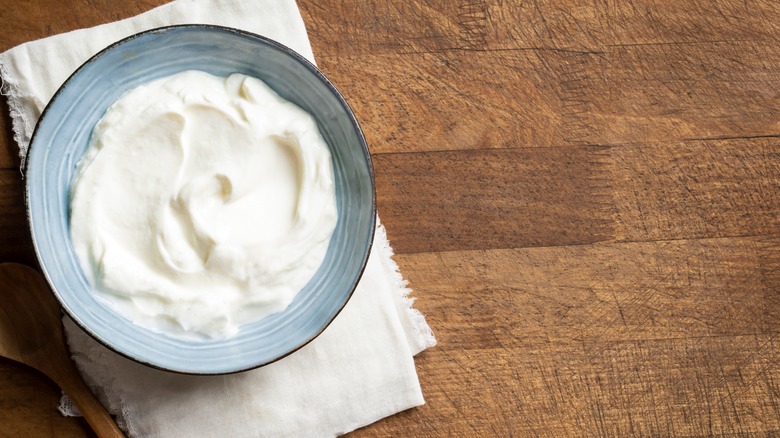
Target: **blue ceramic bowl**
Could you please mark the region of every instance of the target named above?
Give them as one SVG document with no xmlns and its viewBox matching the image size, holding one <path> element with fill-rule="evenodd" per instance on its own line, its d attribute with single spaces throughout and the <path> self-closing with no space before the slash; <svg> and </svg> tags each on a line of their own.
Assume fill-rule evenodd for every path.
<svg viewBox="0 0 780 438">
<path fill-rule="evenodd" d="M 91 336 L 118 353 L 142 363 L 170 371 L 197 374 L 221 374 L 241 371 L 271 363 L 299 349 L 320 334 L 343 308 L 351 296 L 367 262 L 375 227 L 375 197 L 372 165 L 364 137 L 352 112 L 340 94 L 317 68 L 287 47 L 263 37 L 230 28 L 198 25 L 185 25 L 155 29 L 135 35 L 109 46 L 84 64 L 64 83 L 47 106 L 37 124 L 26 161 L 26 193 L 29 222 L 36 252 L 44 274 L 66 313 Z M 279 94 L 313 115 L 332 153 L 339 218 L 325 260 L 315 275 L 285 311 L 242 326 L 238 334 L 227 339 L 196 341 L 179 339 L 138 327 L 113 311 L 93 294 L 76 258 L 69 236 L 69 189 L 78 162 L 87 148 L 91 132 L 108 107 L 126 92 L 144 83 L 190 69 L 201 70 L 219 76 L 241 73 L 262 79 Z"/>
</svg>

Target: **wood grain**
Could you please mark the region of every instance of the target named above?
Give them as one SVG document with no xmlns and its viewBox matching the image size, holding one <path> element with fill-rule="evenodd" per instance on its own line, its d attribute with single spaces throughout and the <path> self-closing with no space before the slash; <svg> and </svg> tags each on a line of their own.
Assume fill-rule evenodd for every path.
<svg viewBox="0 0 780 438">
<path fill-rule="evenodd" d="M 26 223 L 26 215 L 24 203 L 23 185 L 20 171 L 16 169 L 0 169 L 0 261 L 16 261 L 28 264 L 35 264 L 35 257 L 32 242 Z"/>
<path fill-rule="evenodd" d="M 667 141 L 706 138 L 773 136 L 780 130 L 780 70 L 777 23 L 778 8 L 765 3 L 741 9 L 731 2 L 692 2 L 687 6 L 623 4 L 598 9 L 588 2 L 562 2 L 559 6 L 531 1 L 517 5 L 500 2 L 389 2 L 378 6 L 377 16 L 355 13 L 347 20 L 337 19 L 347 9 L 366 10 L 348 1 L 335 8 L 321 7 L 309 12 L 332 17 L 318 28 L 327 38 L 321 47 L 314 41 L 321 67 L 340 85 L 360 113 L 374 152 L 419 151 L 506 147 L 559 146 L 574 144 L 614 145 L 629 142 Z M 402 14 L 404 20 L 376 19 L 392 13 Z M 725 32 L 718 37 L 696 38 L 719 29 Z M 637 35 L 631 35 L 624 27 L 635 22 Z M 747 13 L 728 18 L 729 11 Z"/>
<path fill-rule="evenodd" d="M 611 236 L 610 221 L 611 211 L 610 192 L 603 179 L 605 166 L 600 160 L 603 155 L 603 148 L 581 147 L 577 148 L 514 149 L 378 155 L 374 157 L 379 212 L 382 219 L 401 226 L 388 227 L 388 233 L 398 253 L 574 244 L 583 244 L 606 240 Z M 566 181 L 568 187 L 562 190 L 561 181 Z"/>
<path fill-rule="evenodd" d="M 514 2 L 482 0 L 461 1 L 433 0 L 422 2 L 395 0 L 372 2 L 369 9 L 361 0 L 344 0 L 332 3 L 301 2 L 300 6 L 310 33 L 318 37 L 312 41 L 317 53 L 348 53 L 358 55 L 377 53 L 557 49 L 573 51 L 591 51 L 600 46 L 635 45 L 698 44 L 715 41 L 778 41 L 780 10 L 772 1 L 719 1 L 697 0 L 683 2 L 604 2 L 589 0 L 550 1 L 544 0 Z M 404 17 L 397 21 L 387 17 Z"/>
<path fill-rule="evenodd" d="M 579 145 L 612 145 L 698 139 L 725 139 L 741 137 L 774 137 L 780 128 L 780 55 L 772 50 L 772 44 L 759 42 L 606 46 L 596 53 L 546 49 L 430 52 L 344 57 L 319 56 L 320 65 L 343 91 L 358 112 L 374 153 L 446 150 Z"/>
<path fill-rule="evenodd" d="M 780 297 L 780 292 L 765 274 L 780 269 L 780 237 L 756 237 L 684 240 L 657 242 L 623 243 L 480 251 L 462 251 L 400 255 L 396 257 L 421 298 L 419 305 L 432 318 L 462 328 L 437 335 L 443 348 L 470 348 L 460 341 L 482 335 L 482 341 L 476 348 L 524 347 L 531 348 L 551 343 L 573 345 L 604 343 L 643 339 L 770 334 L 780 331 L 780 309 L 771 304 Z M 456 297 L 469 297 L 463 305 Z M 489 328 L 492 336 L 485 336 Z"/>
<path fill-rule="evenodd" d="M 780 270 L 779 237 L 710 239 L 483 251 L 462 251 L 402 255 L 397 258 L 420 298 L 417 304 L 438 331 L 439 346 L 417 359 L 428 406 L 378 423 L 376 431 L 367 430 L 364 436 L 390 434 L 403 427 L 411 436 L 504 435 L 511 431 L 519 436 L 698 436 L 740 433 L 776 433 L 780 428 L 780 405 L 776 396 L 780 387 L 780 311 L 776 304 L 780 296 L 775 280 L 768 281 L 763 272 Z"/>
<path fill-rule="evenodd" d="M 383 220 L 401 226 L 389 227 L 389 235 L 399 253 L 581 244 L 605 241 L 641 241 L 709 237 L 749 236 L 776 233 L 780 230 L 780 138 L 657 143 L 652 147 L 642 144 L 608 147 L 531 148 L 425 153 L 381 154 L 373 156 L 376 169 L 378 202 Z"/>
<path fill-rule="evenodd" d="M 662 143 L 650 147 L 640 144 L 610 149 L 610 171 L 614 197 L 615 214 L 614 239 L 621 241 L 634 241 L 778 234 L 780 228 L 780 138 L 754 138 L 749 139 L 695 141 Z"/>
<path fill-rule="evenodd" d="M 366 134 L 374 159 L 379 210 L 398 255 L 398 261 L 440 343 L 415 359 L 427 405 L 398 414 L 353 433 L 357 436 L 770 436 L 780 434 L 780 33 L 780 3 L 765 0 L 615 1 L 579 0 L 461 0 L 298 1 L 319 65 L 348 99 Z M 131 16 L 166 1 L 33 0 L 8 4 L 0 15 L 0 51 L 29 40 Z M 56 416 L 57 391 L 38 374 L 0 361 L 0 436 L 84 436 L 83 422 Z M 0 119 L 0 261 L 34 262 L 21 199 L 22 189 L 7 116 Z"/>
</svg>

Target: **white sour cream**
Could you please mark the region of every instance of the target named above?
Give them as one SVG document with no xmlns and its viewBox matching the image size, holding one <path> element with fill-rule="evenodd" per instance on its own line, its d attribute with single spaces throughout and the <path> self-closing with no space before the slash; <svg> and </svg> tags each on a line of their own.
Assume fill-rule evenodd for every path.
<svg viewBox="0 0 780 438">
<path fill-rule="evenodd" d="M 322 263 L 337 220 L 331 154 L 310 114 L 279 96 L 260 80 L 238 74 L 223 79 L 198 71 L 188 71 L 143 85 L 129 92 L 110 107 L 94 129 L 90 145 L 71 188 L 71 240 L 82 267 L 97 294 L 114 309 L 137 324 L 167 334 L 213 338 L 234 335 L 239 326 L 285 309 Z"/>
</svg>

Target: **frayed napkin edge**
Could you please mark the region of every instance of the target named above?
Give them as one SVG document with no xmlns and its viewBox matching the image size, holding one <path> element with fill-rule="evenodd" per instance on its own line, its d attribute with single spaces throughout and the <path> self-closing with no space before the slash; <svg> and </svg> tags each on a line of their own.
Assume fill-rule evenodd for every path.
<svg viewBox="0 0 780 438">
<path fill-rule="evenodd" d="M 21 109 L 23 105 L 22 101 L 25 97 L 19 90 L 18 86 L 10 81 L 10 78 L 15 77 L 10 72 L 4 60 L 0 56 L 0 94 L 6 97 L 12 124 L 13 138 L 19 148 L 18 153 L 20 160 L 20 169 L 24 169 L 25 161 L 29 143 L 29 134 L 32 130 L 32 126 L 22 110 Z"/>
<path fill-rule="evenodd" d="M 413 307 L 416 298 L 409 296 L 414 292 L 409 286 L 408 280 L 404 279 L 399 267 L 394 258 L 394 252 L 387 236 L 386 229 L 377 216 L 377 226 L 375 239 L 379 238 L 381 245 L 378 245 L 380 253 L 380 258 L 386 265 L 387 269 L 391 274 L 391 280 L 399 294 L 400 299 L 396 301 L 399 316 L 406 319 L 414 329 L 414 334 L 410 340 L 407 332 L 407 337 L 410 342 L 409 346 L 414 356 L 428 348 L 435 346 L 437 342 L 436 338 L 427 322 L 424 314 Z"/>
</svg>

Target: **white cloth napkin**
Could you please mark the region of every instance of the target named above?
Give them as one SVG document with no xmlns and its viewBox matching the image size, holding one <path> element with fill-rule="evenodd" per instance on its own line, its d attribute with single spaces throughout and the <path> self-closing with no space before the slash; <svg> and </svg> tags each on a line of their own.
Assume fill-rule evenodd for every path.
<svg viewBox="0 0 780 438">
<path fill-rule="evenodd" d="M 345 433 L 395 413 L 424 403 L 413 360 L 414 355 L 435 344 L 435 339 L 423 316 L 413 308 L 408 289 L 391 257 L 392 251 L 380 224 L 365 273 L 350 302 L 327 330 L 310 344 L 287 358 L 262 368 L 234 375 L 210 377 L 177 375 L 145 367 L 116 354 L 96 342 L 65 317 L 64 324 L 73 356 L 85 378 L 130 436 L 159 437 L 331 436 Z M 48 101 L 64 80 L 83 62 L 110 43 L 139 31 L 172 24 L 195 23 L 231 26 L 270 37 L 294 49 L 313 62 L 313 56 L 304 25 L 294 0 L 178 0 L 132 18 L 88 29 L 79 30 L 23 44 L 0 54 L 0 74 L 3 79 L 2 93 L 7 96 L 15 135 L 23 159 L 36 121 Z M 74 412 L 65 397 L 61 410 L 66 414 Z"/>
</svg>

